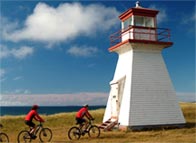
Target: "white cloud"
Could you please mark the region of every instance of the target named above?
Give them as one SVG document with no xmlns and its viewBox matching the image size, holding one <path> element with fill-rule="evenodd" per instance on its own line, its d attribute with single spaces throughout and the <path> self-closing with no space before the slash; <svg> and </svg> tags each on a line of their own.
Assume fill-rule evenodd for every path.
<svg viewBox="0 0 196 143">
<path fill-rule="evenodd" d="M 12 91 L 4 91 L 5 95 L 6 96 L 8 95 L 8 97 L 17 98 L 18 95 L 26 95 L 26 96 L 32 93 L 31 92 L 31 91 L 27 89 L 16 89 Z M 0 95 L 3 97 L 4 97 L 4 95 Z M 6 97 L 7 98 L 5 99 L 10 99 L 8 98 Z"/>
<path fill-rule="evenodd" d="M 75 46 L 71 47 L 71 48 L 67 50 L 67 54 L 68 53 L 74 56 L 87 57 L 92 56 L 99 51 L 98 50 L 98 49 L 94 47 L 88 47 L 84 46 L 80 47 Z"/>
<path fill-rule="evenodd" d="M 6 35 L 8 33 L 12 33 L 12 31 L 14 31 L 18 26 L 19 28 L 20 23 L 19 25 L 18 21 L 10 22 L 10 20 L 8 18 L 1 15 L 0 18 L 1 23 L 0 30 L 2 34 L 1 36 Z M 1 38 L 3 38 L 2 36 Z"/>
<path fill-rule="evenodd" d="M 179 19 L 177 20 L 179 20 L 178 22 L 179 24 L 177 25 L 179 29 L 179 30 L 183 30 L 183 33 L 187 35 L 192 36 L 189 34 L 194 34 L 195 36 L 195 30 L 196 26 L 195 21 L 196 23 L 196 14 L 195 12 L 189 13 L 184 12 L 180 13 Z"/>
<path fill-rule="evenodd" d="M 31 55 L 33 52 L 33 48 L 26 46 L 22 46 L 24 47 L 20 47 L 19 49 L 13 49 L 11 52 L 13 56 L 19 59 L 22 59 L 26 57 L 27 56 Z"/>
<path fill-rule="evenodd" d="M 13 80 L 16 80 L 14 81 L 22 79 L 24 77 L 20 76 L 15 77 Z"/>
<path fill-rule="evenodd" d="M 6 46 L 2 45 L 0 45 L 0 59 L 4 58 L 8 58 L 6 57 L 10 56 L 10 52 Z"/>
<path fill-rule="evenodd" d="M 24 94 L 19 94 L 13 93 L 15 94 L 2 94 L 1 96 L 0 105 L 5 106 L 9 106 L 14 105 L 12 106 L 23 105 L 31 105 L 36 104 L 44 106 L 57 105 L 62 105 L 60 106 L 67 105 L 65 106 L 72 105 L 81 105 L 85 104 L 94 105 L 106 105 L 108 96 L 108 93 L 94 93 L 96 92 L 91 93 L 87 92 L 82 92 L 84 93 L 63 94 Z M 23 90 L 17 90 L 18 93 L 22 91 Z"/>
<path fill-rule="evenodd" d="M 6 78 L 5 75 L 8 72 L 4 69 L 3 68 L 0 68 L 0 84 L 7 79 Z M 0 86 L 1 86 L 1 85 Z"/>
<path fill-rule="evenodd" d="M 30 90 L 26 89 L 16 89 L 14 92 L 14 94 L 30 94 L 31 93 Z"/>
<path fill-rule="evenodd" d="M 167 18 L 168 20 L 167 16 L 166 11 L 164 8 L 158 7 L 156 5 L 152 5 L 148 8 L 155 9 L 157 9 L 155 10 L 159 9 L 159 12 L 157 16 L 157 23 L 159 24 L 163 22 L 167 22 Z"/>
<path fill-rule="evenodd" d="M 27 46 L 23 46 L 19 48 L 14 48 L 10 49 L 3 45 L 0 45 L 0 52 L 1 50 L 0 55 L 0 59 L 11 57 L 13 57 L 19 59 L 23 59 L 30 55 L 32 55 L 34 51 L 32 47 Z"/>
<path fill-rule="evenodd" d="M 196 102 L 196 93 L 176 93 L 177 95 L 178 100 L 184 102 Z"/>
<path fill-rule="evenodd" d="M 187 15 L 187 13 L 182 16 L 183 18 L 181 21 L 181 23 L 186 25 L 187 24 L 193 23 L 196 24 L 194 23 L 196 20 L 196 14 L 194 11 L 194 13 L 189 15 L 188 13 Z"/>
<path fill-rule="evenodd" d="M 0 78 L 2 78 L 6 73 L 5 69 L 1 68 L 0 69 Z"/>
<path fill-rule="evenodd" d="M 115 8 L 107 7 L 100 5 L 96 4 L 86 5 L 82 5 L 79 3 L 65 3 L 60 5 L 56 8 L 50 6 L 44 3 L 39 2 L 36 6 L 33 13 L 26 18 L 23 28 L 17 28 L 16 26 L 14 30 L 12 25 L 10 30 L 8 26 L 3 32 L 3 35 L 5 39 L 13 41 L 30 40 L 45 42 L 54 43 L 56 42 L 69 40 L 77 37 L 83 35 L 91 35 L 96 33 L 96 31 L 103 31 L 107 30 L 113 26 L 118 22 L 118 18 L 119 12 Z"/>
<path fill-rule="evenodd" d="M 27 90 L 18 89 L 13 92 L 15 93 L 1 94 L 0 96 L 1 100 L 0 101 L 0 105 L 3 106 L 15 106 L 22 105 L 27 106 L 31 105 L 36 104 L 43 106 L 51 106 L 58 105 L 62 106 L 77 105 L 89 104 L 90 105 L 106 105 L 109 95 L 109 93 L 97 92 L 87 92 L 64 94 L 30 94 L 30 92 L 31 91 Z M 196 102 L 196 94 L 194 93 L 177 93 L 177 96 L 179 100 L 179 102 Z"/>
</svg>

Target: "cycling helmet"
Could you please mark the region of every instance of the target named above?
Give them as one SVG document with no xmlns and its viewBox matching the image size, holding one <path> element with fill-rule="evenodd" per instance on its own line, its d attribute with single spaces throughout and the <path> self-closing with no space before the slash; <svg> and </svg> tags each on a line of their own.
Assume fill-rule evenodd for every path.
<svg viewBox="0 0 196 143">
<path fill-rule="evenodd" d="M 32 110 L 35 110 L 39 108 L 39 106 L 37 105 L 33 105 L 32 108 Z"/>
<path fill-rule="evenodd" d="M 88 107 L 89 105 L 88 104 L 84 104 L 83 107 Z"/>
</svg>

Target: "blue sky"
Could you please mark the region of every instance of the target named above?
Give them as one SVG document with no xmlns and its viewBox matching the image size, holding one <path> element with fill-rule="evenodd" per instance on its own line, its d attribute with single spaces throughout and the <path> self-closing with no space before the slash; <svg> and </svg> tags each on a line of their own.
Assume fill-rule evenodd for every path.
<svg viewBox="0 0 196 143">
<path fill-rule="evenodd" d="M 43 105 L 76 105 L 88 102 L 92 104 L 106 104 L 110 89 L 109 84 L 113 77 L 118 56 L 114 53 L 109 53 L 108 50 L 110 43 L 109 36 L 120 29 L 120 21 L 118 17 L 121 13 L 132 7 L 135 7 L 135 1 L 41 1 L 1 1 L 0 20 L 0 51 L 0 83 L 1 105 L 27 105 L 37 103 Z M 163 50 L 163 56 L 176 92 L 180 101 L 195 101 L 195 28 L 196 15 L 195 8 L 196 4 L 195 1 L 140 1 L 141 5 L 146 8 L 151 8 L 159 10 L 158 19 L 158 28 L 171 28 L 171 40 L 175 44 L 171 47 Z"/>
</svg>

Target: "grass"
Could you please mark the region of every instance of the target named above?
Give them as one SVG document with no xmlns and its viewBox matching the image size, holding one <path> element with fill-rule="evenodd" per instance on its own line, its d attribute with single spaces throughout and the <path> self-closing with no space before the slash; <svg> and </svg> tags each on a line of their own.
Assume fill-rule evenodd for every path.
<svg viewBox="0 0 196 143">
<path fill-rule="evenodd" d="M 149 143 L 196 143 L 196 103 L 180 103 L 180 105 L 186 120 L 186 125 L 182 128 L 165 128 L 143 131 L 121 131 L 115 130 L 108 132 L 101 132 L 100 138 L 96 139 L 90 139 L 87 135 L 84 136 L 79 140 L 75 142 L 79 143 L 84 143 L 88 142 L 93 143 L 104 143 L 108 142 L 119 143 L 142 143 L 140 142 Z M 71 126 L 75 125 L 75 112 L 70 113 L 63 113 L 51 115 L 45 116 L 47 115 L 42 115 L 42 117 L 47 120 L 44 124 L 45 127 L 49 127 L 53 131 L 53 135 L 52 142 L 56 143 L 61 143 L 72 142 L 68 139 L 67 132 Z M 24 123 L 24 115 L 20 116 L 2 116 L 0 122 L 4 125 L 3 132 L 7 133 L 11 142 L 16 142 L 18 133 L 22 130 L 28 128 Z M 95 124 L 101 124 L 104 113 L 104 109 L 90 111 L 95 118 Z M 38 143 L 38 140 L 33 141 Z"/>
</svg>

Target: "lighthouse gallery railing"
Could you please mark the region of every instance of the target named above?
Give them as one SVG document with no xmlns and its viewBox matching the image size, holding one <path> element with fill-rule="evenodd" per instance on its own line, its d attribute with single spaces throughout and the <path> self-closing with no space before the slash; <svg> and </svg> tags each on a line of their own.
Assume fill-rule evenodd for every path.
<svg viewBox="0 0 196 143">
<path fill-rule="evenodd" d="M 110 36 L 110 46 L 113 46 L 123 41 L 124 40 L 130 39 L 133 40 L 150 41 L 165 42 L 170 42 L 170 30 L 165 28 L 152 28 L 137 26 L 129 26 L 128 28 L 121 30 L 117 32 L 116 32 Z"/>
</svg>

